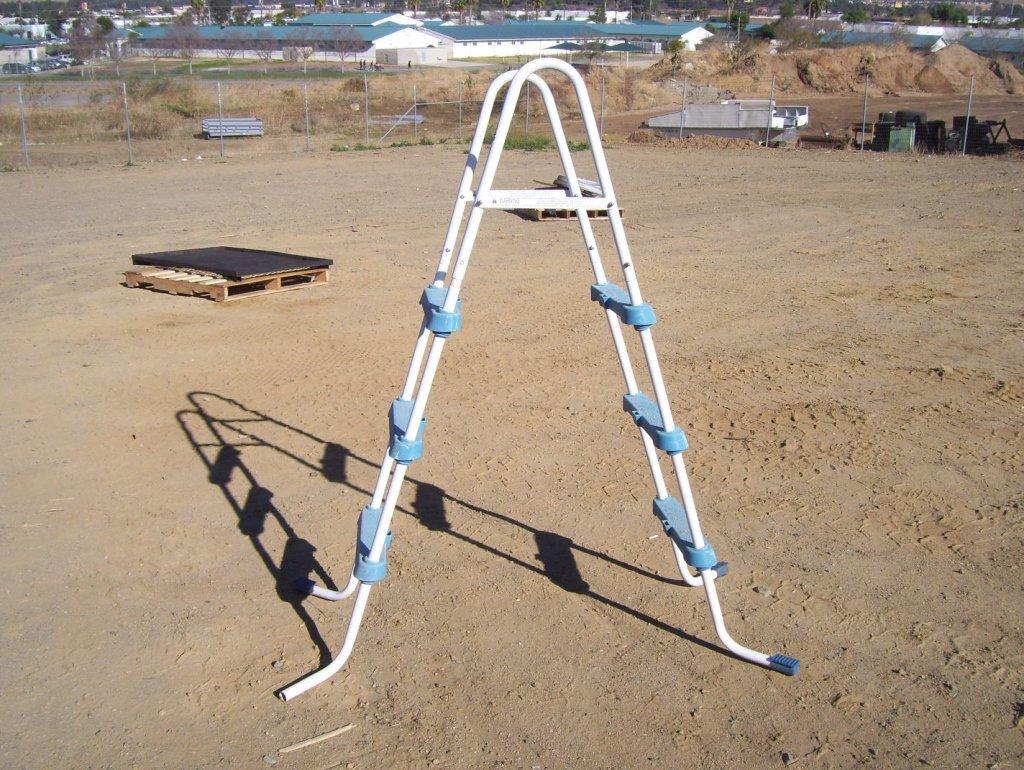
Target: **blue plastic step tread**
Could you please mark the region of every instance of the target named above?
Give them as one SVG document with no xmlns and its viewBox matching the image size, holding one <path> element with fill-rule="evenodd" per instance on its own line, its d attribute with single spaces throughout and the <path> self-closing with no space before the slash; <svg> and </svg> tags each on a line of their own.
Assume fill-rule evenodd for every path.
<svg viewBox="0 0 1024 770">
<path fill-rule="evenodd" d="M 800 667 L 800 663 L 798 659 L 782 654 L 774 654 L 768 658 L 771 669 L 789 676 L 795 676 L 798 672 Z"/>
<path fill-rule="evenodd" d="M 408 464 L 421 457 L 423 453 L 423 436 L 427 422 L 425 418 L 421 419 L 420 427 L 415 440 L 410 441 L 405 438 L 414 402 L 398 398 L 392 404 L 389 416 L 390 431 L 389 448 L 389 455 L 400 464 Z"/>
<path fill-rule="evenodd" d="M 711 545 L 706 542 L 702 548 L 698 548 L 694 545 L 691 532 L 682 503 L 674 497 L 669 496 L 663 499 L 655 498 L 653 502 L 653 511 L 655 516 L 661 520 L 666 533 L 676 544 L 680 549 L 687 564 L 698 570 L 704 570 L 716 567 L 719 563 Z"/>
<path fill-rule="evenodd" d="M 367 506 L 362 509 L 359 521 L 356 562 L 353 572 L 354 576 L 364 583 L 376 583 L 386 578 L 387 554 L 393 538 L 390 531 L 386 534 L 385 545 L 380 560 L 375 562 L 370 561 L 369 557 L 374 539 L 383 513 L 383 509 Z"/>
<path fill-rule="evenodd" d="M 612 283 L 603 283 L 591 285 L 591 299 L 599 303 L 603 308 L 612 310 L 625 324 L 633 326 L 639 331 L 649 328 L 655 324 L 657 320 L 652 306 L 646 302 L 638 305 L 631 304 L 628 292 L 624 289 Z"/>
<path fill-rule="evenodd" d="M 677 427 L 670 431 L 665 431 L 657 404 L 640 392 L 633 394 L 626 394 L 623 398 L 623 409 L 631 414 L 636 424 L 643 430 L 651 436 L 657 448 L 672 454 L 682 452 L 688 448 L 687 440 L 681 428 Z"/>
<path fill-rule="evenodd" d="M 446 337 L 452 333 L 461 329 L 462 317 L 462 299 L 457 300 L 455 310 L 448 313 L 442 309 L 448 291 L 447 287 L 428 286 L 424 291 L 419 302 L 424 310 L 426 327 L 437 336 Z"/>
</svg>

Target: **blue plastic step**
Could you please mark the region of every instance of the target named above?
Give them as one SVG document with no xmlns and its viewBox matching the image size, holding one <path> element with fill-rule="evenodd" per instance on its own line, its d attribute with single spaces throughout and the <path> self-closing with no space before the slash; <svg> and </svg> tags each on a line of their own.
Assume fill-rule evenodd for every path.
<svg viewBox="0 0 1024 770">
<path fill-rule="evenodd" d="M 652 438 L 657 448 L 670 454 L 682 452 L 688 448 L 687 440 L 681 428 L 676 427 L 669 431 L 665 431 L 658 405 L 643 394 L 639 392 L 635 394 L 626 394 L 623 398 L 623 409 L 633 417 L 635 423 Z"/>
<path fill-rule="evenodd" d="M 362 509 L 359 521 L 356 561 L 353 575 L 363 583 L 377 583 L 386 578 L 387 556 L 393 537 L 390 531 L 386 534 L 385 545 L 379 561 L 370 561 L 369 557 L 373 543 L 383 512 L 382 508 L 375 508 L 367 506 Z"/>
<path fill-rule="evenodd" d="M 427 422 L 425 418 L 421 419 L 416 439 L 411 441 L 407 440 L 406 436 L 414 402 L 398 398 L 392 404 L 389 416 L 390 431 L 389 448 L 389 455 L 398 463 L 407 465 L 421 457 L 423 453 L 423 436 Z"/>
<path fill-rule="evenodd" d="M 448 313 L 442 309 L 448 291 L 447 287 L 428 286 L 424 291 L 421 297 L 420 303 L 424 310 L 425 326 L 437 336 L 442 337 L 447 337 L 452 333 L 461 329 L 462 315 L 462 299 L 457 300 L 455 310 Z"/>
<path fill-rule="evenodd" d="M 704 570 L 716 567 L 719 563 L 711 545 L 706 542 L 702 548 L 698 548 L 694 545 L 691 532 L 682 503 L 674 497 L 669 496 L 663 499 L 654 498 L 653 503 L 653 513 L 661 521 L 666 533 L 678 546 L 687 564 L 697 570 Z"/>
<path fill-rule="evenodd" d="M 639 331 L 649 328 L 655 324 L 657 320 L 652 305 L 645 303 L 636 305 L 631 304 L 628 292 L 624 289 L 612 283 L 600 283 L 591 286 L 591 299 L 599 303 L 603 308 L 611 310 L 626 324 L 633 326 Z"/>
<path fill-rule="evenodd" d="M 799 672 L 800 664 L 798 659 L 782 654 L 777 653 L 768 658 L 771 670 L 779 672 L 789 676 L 794 676 Z"/>
</svg>

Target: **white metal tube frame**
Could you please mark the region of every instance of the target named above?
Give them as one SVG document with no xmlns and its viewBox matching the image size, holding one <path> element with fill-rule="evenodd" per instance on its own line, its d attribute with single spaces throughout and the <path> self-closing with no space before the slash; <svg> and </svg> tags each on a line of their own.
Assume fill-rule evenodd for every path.
<svg viewBox="0 0 1024 770">
<path fill-rule="evenodd" d="M 522 87 L 528 82 L 537 88 L 547 111 L 557 150 L 569 186 L 562 208 L 575 210 L 596 283 L 607 283 L 588 211 L 605 207 L 631 305 L 642 305 L 643 301 L 585 82 L 577 71 L 565 61 L 541 57 L 497 77 L 488 87 L 460 182 L 433 283 L 434 288 L 446 288 L 442 312 L 454 312 L 483 214 L 487 208 L 517 208 L 516 199 L 529 194 L 525 191 L 495 191 L 491 189 Z M 566 75 L 574 87 L 602 193 L 598 199 L 583 197 L 552 91 L 536 72 L 550 69 Z M 678 545 L 672 540 L 675 559 L 685 584 L 692 586 L 703 585 L 717 635 L 731 654 L 761 666 L 792 675 L 798 670 L 798 661 L 785 655 L 767 655 L 737 643 L 727 631 L 714 581 L 725 566 L 719 563 L 692 573 Z M 404 439 L 415 442 L 447 336 L 435 334 L 422 322 L 400 398 L 413 403 Z M 287 701 L 332 677 L 347 661 L 355 644 L 372 584 L 360 581 L 353 572 L 344 590 L 332 591 L 313 584 L 308 590 L 311 595 L 335 602 L 355 594 L 355 601 L 342 649 L 330 664 L 280 691 L 279 696 Z M 383 507 L 368 556 L 370 562 L 379 562 L 385 550 L 395 508 L 408 467 L 385 452 L 369 506 L 375 509 Z M 638 330 L 663 429 L 671 432 L 675 426 L 650 327 Z M 706 545 L 681 452 L 670 454 L 693 547 L 700 550 Z M 613 309 L 604 309 L 628 395 L 640 393 L 623 335 L 622 321 Z M 659 501 L 670 496 L 653 440 L 644 429 L 639 430 Z M 495 133 L 475 193 L 472 186 L 493 108 L 500 91 L 508 86 Z M 459 234 L 467 207 L 472 207 L 460 241 Z"/>
</svg>

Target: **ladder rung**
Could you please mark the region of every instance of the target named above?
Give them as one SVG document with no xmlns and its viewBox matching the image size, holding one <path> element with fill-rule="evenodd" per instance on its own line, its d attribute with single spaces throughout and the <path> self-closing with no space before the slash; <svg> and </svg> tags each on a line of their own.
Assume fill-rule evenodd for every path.
<svg viewBox="0 0 1024 770">
<path fill-rule="evenodd" d="M 481 208 L 510 210 L 525 209 L 554 210 L 606 210 L 614 204 L 610 199 L 603 197 L 573 197 L 565 190 L 493 190 L 477 197 Z"/>
</svg>

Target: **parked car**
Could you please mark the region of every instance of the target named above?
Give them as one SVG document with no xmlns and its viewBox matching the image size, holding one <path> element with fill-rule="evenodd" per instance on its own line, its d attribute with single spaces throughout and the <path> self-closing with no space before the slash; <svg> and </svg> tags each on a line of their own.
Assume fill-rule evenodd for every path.
<svg viewBox="0 0 1024 770">
<path fill-rule="evenodd" d="M 3 64 L 0 68 L 0 74 L 10 75 L 11 74 L 30 74 L 32 71 L 28 65 L 21 63 L 13 62 L 9 62 Z"/>
</svg>

